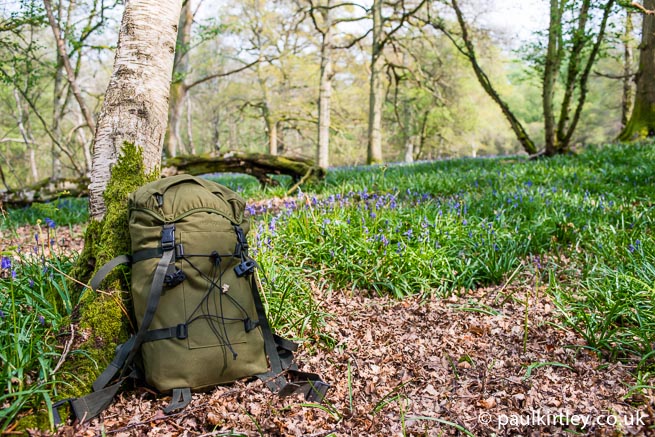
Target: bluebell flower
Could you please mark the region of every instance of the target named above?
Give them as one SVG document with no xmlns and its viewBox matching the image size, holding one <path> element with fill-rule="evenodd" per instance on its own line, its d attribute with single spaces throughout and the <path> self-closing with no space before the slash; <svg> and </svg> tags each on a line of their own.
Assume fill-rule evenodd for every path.
<svg viewBox="0 0 655 437">
<path fill-rule="evenodd" d="M 629 244 L 628 249 L 630 253 L 633 253 L 636 249 L 636 248 L 633 244 Z"/>
<path fill-rule="evenodd" d="M 45 221 L 46 225 L 50 228 L 54 228 L 56 226 L 55 222 L 51 219 L 50 218 L 46 218 Z"/>
<path fill-rule="evenodd" d="M 29 287 L 32 288 L 33 288 L 35 284 L 33 279 L 30 279 L 29 282 Z"/>
<path fill-rule="evenodd" d="M 41 315 L 38 316 L 39 322 L 42 326 L 45 326 L 45 318 Z"/>
<path fill-rule="evenodd" d="M 411 228 L 407 230 L 403 235 L 409 238 L 411 238 L 413 235 L 413 231 Z"/>
<path fill-rule="evenodd" d="M 12 279 L 16 279 L 17 275 L 17 274 L 16 270 L 12 269 L 11 271 L 11 275 Z"/>
<path fill-rule="evenodd" d="M 0 310 L 0 319 L 4 319 L 6 315 L 5 315 L 4 311 Z"/>
<path fill-rule="evenodd" d="M 11 259 L 8 257 L 3 256 L 1 260 L 1 264 L 0 265 L 2 269 L 10 269 L 11 267 Z"/>
<path fill-rule="evenodd" d="M 323 221 L 323 225 L 329 225 L 331 222 L 331 220 L 327 218 L 326 217 Z"/>
<path fill-rule="evenodd" d="M 542 269 L 541 261 L 539 256 L 535 256 L 534 258 L 534 262 L 537 269 L 540 270 Z"/>
</svg>

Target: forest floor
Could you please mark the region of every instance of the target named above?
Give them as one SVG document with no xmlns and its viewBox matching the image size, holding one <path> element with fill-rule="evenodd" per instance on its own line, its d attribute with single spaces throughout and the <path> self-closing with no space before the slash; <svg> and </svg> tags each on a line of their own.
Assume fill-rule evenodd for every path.
<svg viewBox="0 0 655 437">
<path fill-rule="evenodd" d="M 401 301 L 383 297 L 368 297 L 363 293 L 330 292 L 314 286 L 315 296 L 326 315 L 322 335 L 332 338 L 336 345 L 329 349 L 302 345 L 296 359 L 302 370 L 318 373 L 332 386 L 323 405 L 309 404 L 296 397 L 280 398 L 270 393 L 259 381 L 242 381 L 207 392 L 194 394 L 192 402 L 183 412 L 166 417 L 161 410 L 171 399 L 142 389 L 124 390 L 100 418 L 86 424 L 62 426 L 57 433 L 65 436 L 204 435 L 328 436 L 463 435 L 651 435 L 655 419 L 655 394 L 652 389 L 630 390 L 636 383 L 633 364 L 607 362 L 585 348 L 581 336 L 560 327 L 558 312 L 544 287 L 508 285 L 480 289 L 447 298 L 408 298 Z M 66 250 L 79 251 L 83 242 L 80 228 L 57 229 L 58 244 Z M 27 226 L 18 230 L 27 248 L 35 230 Z"/>
</svg>

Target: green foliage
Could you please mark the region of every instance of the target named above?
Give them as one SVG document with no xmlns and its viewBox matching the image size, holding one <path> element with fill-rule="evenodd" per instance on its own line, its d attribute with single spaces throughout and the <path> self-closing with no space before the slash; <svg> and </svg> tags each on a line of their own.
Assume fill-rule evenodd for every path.
<svg viewBox="0 0 655 437">
<path fill-rule="evenodd" d="M 74 260 L 67 256 L 58 254 L 55 246 L 49 257 L 45 256 L 45 247 L 51 234 L 39 231 L 35 248 L 19 248 L 11 255 L 7 254 L 2 257 L 2 267 L 0 271 L 0 385 L 3 389 L 0 393 L 0 432 L 4 431 L 21 410 L 32 409 L 40 428 L 52 427 L 52 416 L 47 413 L 39 414 L 45 406 L 49 409 L 57 392 L 57 384 L 61 382 L 62 372 L 56 372 L 65 341 L 70 337 L 69 324 L 72 313 L 77 304 L 76 298 L 65 275 L 70 269 Z M 24 428 L 29 427 L 27 423 L 20 426 Z"/>
<path fill-rule="evenodd" d="M 652 246 L 652 200 L 655 194 L 652 144 L 632 147 L 605 147 L 585 152 L 579 156 L 533 161 L 499 159 L 489 160 L 456 160 L 391 167 L 359 167 L 331 171 L 326 182 L 287 202 L 284 208 L 267 211 L 266 205 L 251 208 L 251 213 L 264 213 L 253 233 L 255 250 L 264 268 L 285 273 L 270 275 L 273 281 L 283 282 L 287 295 L 293 295 L 308 282 L 332 290 L 348 289 L 353 293 L 390 294 L 400 298 L 407 295 L 446 295 L 489 284 L 501 284 L 517 270 L 534 269 L 552 279 L 551 287 L 569 324 L 582 333 L 592 347 L 605 350 L 611 357 L 623 357 L 630 353 L 645 354 L 653 336 L 652 290 L 653 274 L 652 252 L 638 252 Z M 615 292 L 603 298 L 612 283 L 612 290 L 620 290 L 620 301 Z"/>
</svg>

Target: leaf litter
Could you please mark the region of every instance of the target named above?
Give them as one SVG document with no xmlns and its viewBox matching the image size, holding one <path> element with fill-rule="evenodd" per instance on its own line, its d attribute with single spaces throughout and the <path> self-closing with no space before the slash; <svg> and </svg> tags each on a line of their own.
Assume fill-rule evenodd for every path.
<svg viewBox="0 0 655 437">
<path fill-rule="evenodd" d="M 538 301 L 530 294 L 526 324 L 526 294 L 532 293 L 529 287 L 517 286 L 492 287 L 443 298 L 436 297 L 396 299 L 349 292 L 328 292 L 312 286 L 323 310 L 332 316 L 325 318 L 322 334 L 335 340 L 331 349 L 304 343 L 296 357 L 302 370 L 318 373 L 332 386 L 323 405 L 309 403 L 298 397 L 278 398 L 258 380 L 240 381 L 203 393 L 194 393 L 192 403 L 181 413 L 166 416 L 162 411 L 170 399 L 143 388 L 125 389 L 102 415 L 88 423 L 61 426 L 55 434 L 63 436 L 142 436 L 208 436 L 231 435 L 254 436 L 432 436 L 455 435 L 491 436 L 498 435 L 554 436 L 575 434 L 605 436 L 634 435 L 655 435 L 655 380 L 651 377 L 640 391 L 631 390 L 637 383 L 634 373 L 637 362 L 607 362 L 586 348 L 582 337 L 560 326 L 555 306 L 546 293 L 539 292 Z M 73 232 L 73 238 L 61 239 L 81 245 L 80 232 Z M 32 430 L 31 435 L 43 435 L 43 431 Z M 30 236 L 33 228 L 22 234 Z"/>
</svg>

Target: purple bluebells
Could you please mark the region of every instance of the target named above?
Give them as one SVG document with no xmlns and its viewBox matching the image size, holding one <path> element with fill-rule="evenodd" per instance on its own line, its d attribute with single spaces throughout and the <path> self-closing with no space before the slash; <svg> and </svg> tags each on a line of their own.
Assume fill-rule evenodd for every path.
<svg viewBox="0 0 655 437">
<path fill-rule="evenodd" d="M 8 257 L 3 256 L 1 260 L 0 265 L 1 269 L 6 270 L 10 269 L 12 264 L 11 261 L 12 260 Z"/>
<path fill-rule="evenodd" d="M 628 249 L 630 253 L 633 253 L 640 248 L 641 244 L 641 242 L 638 238 L 634 243 L 635 244 L 629 244 Z"/>
</svg>

